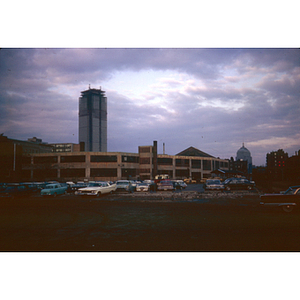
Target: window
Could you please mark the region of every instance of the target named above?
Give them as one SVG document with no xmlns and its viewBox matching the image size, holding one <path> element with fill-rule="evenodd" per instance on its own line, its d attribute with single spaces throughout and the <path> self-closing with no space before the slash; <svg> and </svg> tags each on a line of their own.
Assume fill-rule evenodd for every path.
<svg viewBox="0 0 300 300">
<path fill-rule="evenodd" d="M 45 164 L 49 163 L 47 164 L 57 163 L 58 159 L 57 160 L 57 156 L 37 156 L 39 157 L 34 157 L 34 164 Z"/>
<path fill-rule="evenodd" d="M 192 168 L 196 168 L 200 169 L 201 167 L 201 160 L 194 160 L 194 159 L 190 162 L 192 162 Z"/>
<path fill-rule="evenodd" d="M 173 159 L 171 158 L 158 158 L 158 165 L 173 165 Z"/>
<path fill-rule="evenodd" d="M 91 162 L 117 162 L 117 156 L 115 155 L 92 155 L 91 158 Z"/>
<path fill-rule="evenodd" d="M 52 169 L 47 168 L 43 169 L 39 169 L 33 170 L 33 177 L 37 179 L 37 180 L 41 180 L 57 178 L 57 169 Z"/>
<path fill-rule="evenodd" d="M 220 162 L 218 161 L 214 161 L 214 169 L 219 169 L 220 167 Z"/>
<path fill-rule="evenodd" d="M 189 167 L 189 159 L 176 159 L 176 166 L 183 167 Z"/>
<path fill-rule="evenodd" d="M 72 155 L 68 156 L 61 156 L 61 163 L 68 163 L 81 162 L 85 162 L 85 156 L 83 155 Z"/>
<path fill-rule="evenodd" d="M 209 160 L 203 160 L 203 170 L 211 170 L 211 161 Z"/>
<path fill-rule="evenodd" d="M 136 177 L 136 169 L 122 169 L 122 177 L 127 177 L 125 178 L 130 177 Z"/>
<path fill-rule="evenodd" d="M 90 171 L 90 176 L 93 177 L 117 177 L 117 169 L 113 168 L 91 168 Z"/>
<path fill-rule="evenodd" d="M 61 169 L 60 172 L 60 176 L 61 178 L 66 177 L 85 177 L 85 169 L 83 168 L 75 168 L 71 169 L 71 168 L 69 169 Z"/>
<path fill-rule="evenodd" d="M 126 156 L 122 155 L 122 162 L 135 163 L 139 163 L 139 157 L 135 156 Z"/>
</svg>

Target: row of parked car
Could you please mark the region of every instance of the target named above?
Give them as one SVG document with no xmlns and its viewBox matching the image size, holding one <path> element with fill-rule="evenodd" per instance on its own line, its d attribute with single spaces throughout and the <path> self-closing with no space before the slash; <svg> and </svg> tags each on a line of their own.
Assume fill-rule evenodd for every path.
<svg viewBox="0 0 300 300">
<path fill-rule="evenodd" d="M 100 182 L 91 183 L 87 186 L 82 186 L 83 183 L 70 186 L 68 192 L 73 193 L 76 195 L 95 195 L 99 196 L 103 194 L 115 192 L 130 192 L 128 193 L 137 192 L 143 192 L 159 190 L 167 190 L 186 189 L 187 184 L 180 180 L 162 180 L 157 183 L 151 180 L 139 181 L 123 180 L 119 180 L 114 183 L 112 182 Z"/>
<path fill-rule="evenodd" d="M 205 184 L 204 185 L 205 190 L 224 190 L 228 191 L 233 190 L 251 190 L 255 189 L 255 182 L 249 180 L 245 178 L 237 178 L 233 177 L 235 178 L 230 178 L 226 179 L 223 183 L 220 179 L 207 179 Z"/>
<path fill-rule="evenodd" d="M 151 180 L 140 181 L 124 180 L 120 180 L 115 182 L 100 181 L 84 182 L 79 182 L 75 183 L 71 182 L 61 183 L 55 181 L 51 182 L 41 182 L 19 183 L 0 184 L 0 197 L 12 198 L 21 197 L 25 197 L 34 195 L 51 196 L 55 197 L 59 195 L 66 194 L 83 195 L 102 196 L 100 195 L 116 192 L 144 192 L 153 190 L 167 190 L 184 189 L 187 185 L 181 180 L 177 180 L 173 181 L 169 180 L 162 180 L 161 182 L 157 183 Z"/>
<path fill-rule="evenodd" d="M 22 183 L 0 183 L 0 197 L 3 198 L 8 198 L 23 197 L 30 196 L 35 194 L 39 194 L 41 189 L 45 187 L 47 183 L 41 182 L 24 182 Z"/>
</svg>

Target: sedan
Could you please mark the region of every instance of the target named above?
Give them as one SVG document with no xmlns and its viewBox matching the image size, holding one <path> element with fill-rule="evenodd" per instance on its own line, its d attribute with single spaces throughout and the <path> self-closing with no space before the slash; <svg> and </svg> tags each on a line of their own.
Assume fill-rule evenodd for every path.
<svg viewBox="0 0 300 300">
<path fill-rule="evenodd" d="M 62 185 L 58 183 L 52 183 L 54 184 L 50 184 L 46 185 L 45 189 L 42 189 L 41 191 L 41 195 L 44 196 L 51 196 L 55 197 L 59 195 L 65 194 L 67 190 L 67 186 L 66 185 Z"/>
<path fill-rule="evenodd" d="M 25 186 L 23 185 L 13 185 L 7 187 L 3 190 L 0 191 L 0 197 L 13 199 L 16 198 L 30 196 L 32 195 L 32 191 Z"/>
<path fill-rule="evenodd" d="M 281 208 L 285 212 L 289 212 L 293 211 L 294 207 L 300 203 L 300 186 L 293 186 L 288 188 L 285 192 L 278 194 L 269 194 L 261 195 L 261 200 L 260 204 L 266 206 L 277 206 Z"/>
<path fill-rule="evenodd" d="M 181 190 L 186 188 L 187 186 L 187 184 L 182 180 L 178 180 L 174 181 L 174 184 L 176 189 L 180 189 Z"/>
<path fill-rule="evenodd" d="M 104 194 L 108 194 L 114 192 L 116 189 L 116 184 L 111 184 L 108 182 L 99 182 L 95 183 L 90 183 L 87 187 L 79 189 L 75 192 L 75 195 L 88 196 L 95 196 L 99 197 Z"/>
<path fill-rule="evenodd" d="M 230 190 L 251 190 L 255 188 L 255 183 L 252 181 L 247 180 L 249 179 L 243 178 L 229 178 L 224 181 L 224 184 L 225 190 L 229 191 Z"/>
<path fill-rule="evenodd" d="M 88 186 L 88 183 L 84 182 L 86 183 L 79 183 L 71 185 L 68 186 L 67 191 L 68 193 L 72 193 L 74 194 L 78 189 L 83 188 Z"/>
<path fill-rule="evenodd" d="M 127 180 L 118 180 L 116 183 L 116 192 L 127 192 L 132 193 L 134 191 L 134 187 L 132 186 L 131 181 Z"/>
<path fill-rule="evenodd" d="M 138 183 L 136 186 L 136 192 L 144 192 L 149 191 L 149 184 L 147 183 Z"/>
<path fill-rule="evenodd" d="M 163 180 L 158 183 L 157 184 L 157 190 L 165 190 L 163 191 L 171 190 L 171 191 L 175 189 L 172 181 L 168 180 Z"/>
<path fill-rule="evenodd" d="M 224 190 L 224 186 L 219 179 L 209 179 L 206 181 L 205 188 L 207 190 Z"/>
</svg>

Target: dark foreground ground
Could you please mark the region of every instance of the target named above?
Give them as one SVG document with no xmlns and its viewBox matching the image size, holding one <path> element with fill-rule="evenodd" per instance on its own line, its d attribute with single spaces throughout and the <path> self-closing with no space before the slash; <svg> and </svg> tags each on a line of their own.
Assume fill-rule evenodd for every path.
<svg viewBox="0 0 300 300">
<path fill-rule="evenodd" d="M 78 197 L 67 195 L 55 198 L 30 197 L 32 198 L 8 200 L 0 199 L 0 251 L 300 251 L 300 213 L 296 211 L 288 214 L 276 209 L 260 207 L 258 194 L 248 194 L 237 196 L 233 194 L 198 194 L 189 198 L 184 194 L 176 194 L 177 197 L 169 197 L 162 193 L 149 197 L 135 193 L 133 196 L 126 195 L 108 196 L 99 199 Z"/>
</svg>

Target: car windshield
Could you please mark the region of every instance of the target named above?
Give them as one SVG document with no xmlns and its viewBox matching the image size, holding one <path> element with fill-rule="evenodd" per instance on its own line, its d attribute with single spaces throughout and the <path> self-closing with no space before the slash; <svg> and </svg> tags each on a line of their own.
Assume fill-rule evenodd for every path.
<svg viewBox="0 0 300 300">
<path fill-rule="evenodd" d="M 220 184 L 220 181 L 218 180 L 209 180 L 208 179 L 207 184 Z"/>
<path fill-rule="evenodd" d="M 292 188 L 290 187 L 287 191 L 286 190 L 284 194 L 287 195 L 291 195 L 295 193 L 296 189 L 297 188 Z"/>
<path fill-rule="evenodd" d="M 95 187 L 102 186 L 102 184 L 100 183 L 91 183 L 87 186 L 91 187 Z"/>
</svg>

